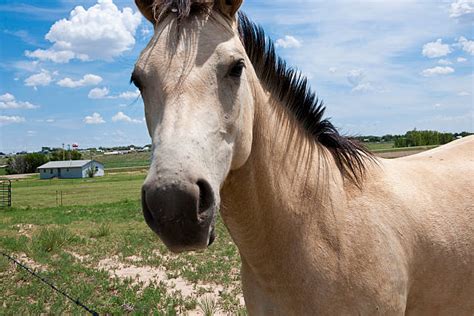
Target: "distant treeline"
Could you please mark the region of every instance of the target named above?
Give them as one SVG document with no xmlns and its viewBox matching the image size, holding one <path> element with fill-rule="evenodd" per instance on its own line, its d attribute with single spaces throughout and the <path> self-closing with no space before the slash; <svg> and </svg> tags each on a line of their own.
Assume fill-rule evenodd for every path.
<svg viewBox="0 0 474 316">
<path fill-rule="evenodd" d="M 467 132 L 455 133 L 443 133 L 436 131 L 424 130 L 426 131 L 419 131 L 415 129 L 406 133 L 405 135 L 385 135 L 380 137 L 378 136 L 364 136 L 356 137 L 359 141 L 366 142 L 394 142 L 394 147 L 397 148 L 418 146 L 441 145 L 448 143 L 458 138 L 468 136 L 473 134 Z"/>
<path fill-rule="evenodd" d="M 8 158 L 7 163 L 5 170 L 7 174 L 14 174 L 35 173 L 38 167 L 50 161 L 71 160 L 79 160 L 82 158 L 82 154 L 80 152 L 73 150 L 67 150 L 59 149 L 47 154 L 45 153 L 30 153 L 22 155 L 16 155 L 12 157 Z"/>
</svg>

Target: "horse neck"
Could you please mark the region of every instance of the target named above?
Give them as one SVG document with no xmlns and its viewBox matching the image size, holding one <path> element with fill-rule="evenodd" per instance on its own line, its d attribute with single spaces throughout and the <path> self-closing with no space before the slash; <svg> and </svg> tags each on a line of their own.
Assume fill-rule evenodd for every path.
<svg viewBox="0 0 474 316">
<path fill-rule="evenodd" d="M 252 149 L 249 159 L 243 167 L 230 173 L 222 190 L 222 217 L 239 249 L 244 260 L 253 266 L 265 265 L 272 256 L 298 255 L 304 255 L 305 239 L 321 238 L 325 244 L 336 252 L 340 246 L 335 211 L 342 203 L 342 179 L 339 172 L 330 172 L 338 169 L 327 153 L 306 134 L 284 109 L 282 105 L 274 103 L 265 91 L 257 89 L 255 107 L 254 130 Z M 275 262 L 284 262 L 275 258 Z"/>
</svg>

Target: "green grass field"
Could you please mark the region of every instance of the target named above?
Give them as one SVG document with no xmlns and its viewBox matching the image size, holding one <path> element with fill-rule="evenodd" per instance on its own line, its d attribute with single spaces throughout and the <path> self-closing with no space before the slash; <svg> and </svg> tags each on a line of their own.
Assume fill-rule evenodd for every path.
<svg viewBox="0 0 474 316">
<path fill-rule="evenodd" d="M 141 185 L 146 175 L 142 172 L 109 175 L 103 178 L 68 180 L 40 180 L 32 178 L 13 182 L 13 209 L 0 210 L 0 249 L 36 270 L 53 283 L 101 314 L 170 315 L 201 312 L 210 308 L 215 312 L 234 314 L 245 314 L 241 302 L 241 292 L 239 275 L 240 265 L 238 251 L 220 220 L 217 226 L 217 240 L 207 251 L 177 255 L 171 254 L 145 224 L 141 211 L 139 198 Z M 1 314 L 13 315 L 36 314 L 83 314 L 82 310 L 53 291 L 49 287 L 18 268 L 0 256 L 0 298 Z M 64 191 L 63 206 L 56 206 L 56 190 Z"/>
<path fill-rule="evenodd" d="M 140 189 L 147 174 L 143 171 L 142 172 L 122 173 L 113 174 L 102 177 L 79 179 L 61 179 L 41 180 L 35 176 L 29 178 L 16 181 L 12 181 L 12 192 L 13 206 L 21 208 L 30 207 L 48 207 L 59 206 L 62 192 L 62 206 L 79 205 L 93 205 L 99 203 L 107 203 L 125 200 L 138 200 L 140 197 Z"/>
<path fill-rule="evenodd" d="M 408 147 L 398 148 L 394 148 L 394 142 L 385 142 L 381 143 L 364 143 L 365 146 L 371 151 L 375 153 L 389 152 L 410 151 L 428 150 L 431 149 L 438 147 L 439 145 L 424 146 Z"/>
<path fill-rule="evenodd" d="M 150 163 L 151 152 L 138 152 L 136 153 L 131 153 L 120 155 L 96 155 L 91 158 L 104 164 L 104 167 L 107 169 L 113 168 L 134 167 L 147 167 Z M 85 159 L 89 159 L 91 157 L 84 157 Z"/>
</svg>

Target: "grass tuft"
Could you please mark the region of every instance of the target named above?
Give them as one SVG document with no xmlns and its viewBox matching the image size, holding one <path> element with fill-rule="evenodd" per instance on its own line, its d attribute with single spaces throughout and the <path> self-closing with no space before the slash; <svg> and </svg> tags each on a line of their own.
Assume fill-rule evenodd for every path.
<svg viewBox="0 0 474 316">
<path fill-rule="evenodd" d="M 209 296 L 206 296 L 199 300 L 198 305 L 201 310 L 205 316 L 213 316 L 217 311 L 218 305 L 215 299 Z"/>
<path fill-rule="evenodd" d="M 69 243 L 74 239 L 74 235 L 70 233 L 67 229 L 62 227 L 58 228 L 42 228 L 38 233 L 34 235 L 32 239 L 33 247 L 40 250 L 44 252 L 54 252 L 59 250 L 65 245 Z"/>
<path fill-rule="evenodd" d="M 110 224 L 106 223 L 101 223 L 97 230 L 90 233 L 90 237 L 95 238 L 99 238 L 109 236 L 111 232 L 111 229 Z"/>
</svg>

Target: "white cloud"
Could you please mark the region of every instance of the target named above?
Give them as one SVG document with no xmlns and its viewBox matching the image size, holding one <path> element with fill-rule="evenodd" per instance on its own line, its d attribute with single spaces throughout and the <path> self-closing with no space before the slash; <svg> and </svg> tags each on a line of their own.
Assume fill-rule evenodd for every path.
<svg viewBox="0 0 474 316">
<path fill-rule="evenodd" d="M 135 91 L 127 91 L 122 93 L 118 95 L 118 98 L 127 99 L 135 99 L 139 97 L 140 96 L 140 92 L 138 89 Z"/>
<path fill-rule="evenodd" d="M 354 87 L 353 86 L 352 92 L 368 92 L 376 90 L 374 88 L 370 82 L 366 82 L 368 83 L 361 83 Z"/>
<path fill-rule="evenodd" d="M 434 108 L 440 108 L 442 105 L 440 103 L 436 103 L 435 105 L 434 103 Z"/>
<path fill-rule="evenodd" d="M 126 115 L 122 112 L 118 112 L 117 114 L 112 117 L 112 121 L 115 122 L 120 122 L 135 123 L 139 124 L 144 122 L 142 120 L 134 119 L 133 119 Z"/>
<path fill-rule="evenodd" d="M 13 67 L 18 70 L 30 72 L 34 72 L 39 71 L 40 62 L 36 60 L 37 61 L 18 61 L 13 63 Z"/>
<path fill-rule="evenodd" d="M 73 88 L 86 86 L 91 85 L 96 85 L 100 83 L 103 79 L 99 76 L 92 74 L 85 74 L 82 79 L 75 81 L 70 78 L 67 77 L 57 82 L 58 85 L 62 87 Z"/>
<path fill-rule="evenodd" d="M 352 87 L 352 92 L 365 92 L 374 91 L 375 89 L 371 83 L 372 82 L 365 81 L 365 74 L 363 70 L 361 69 L 354 69 L 350 71 L 349 71 L 346 78 Z"/>
<path fill-rule="evenodd" d="M 39 49 L 32 52 L 28 51 L 25 52 L 26 56 L 43 60 L 49 60 L 58 63 L 66 63 L 73 59 L 88 60 L 104 60 L 109 61 L 127 51 L 131 50 L 135 44 L 135 34 L 137 29 L 141 22 L 141 16 L 139 12 L 134 12 L 131 8 L 127 7 L 120 11 L 112 0 L 98 0 L 97 4 L 87 9 L 81 6 L 78 6 L 72 10 L 68 19 L 62 19 L 54 23 L 45 37 L 48 40 L 54 45 L 50 48 L 45 50 Z"/>
<path fill-rule="evenodd" d="M 470 55 L 474 55 L 474 41 L 469 40 L 464 37 L 461 36 L 458 40 L 458 44 L 464 51 L 469 53 Z"/>
<path fill-rule="evenodd" d="M 435 42 L 431 42 L 424 45 L 423 48 L 422 52 L 423 56 L 425 56 L 429 58 L 435 58 L 445 56 L 451 53 L 451 49 L 449 45 L 448 44 L 444 44 L 442 43 L 442 39 L 439 39 Z"/>
<path fill-rule="evenodd" d="M 30 130 L 28 131 L 27 132 L 27 136 L 32 137 L 36 135 L 37 133 L 37 131 Z"/>
<path fill-rule="evenodd" d="M 139 90 L 133 91 L 129 91 L 123 92 L 117 95 L 110 95 L 110 90 L 106 87 L 102 87 L 104 88 L 95 88 L 91 90 L 90 91 L 88 95 L 89 98 L 94 99 L 119 99 L 117 98 L 124 99 L 134 99 L 140 96 L 140 94 Z"/>
<path fill-rule="evenodd" d="M 6 94 L 0 95 L 0 109 L 35 109 L 40 107 L 29 102 L 25 102 L 16 100 L 15 96 L 9 93 L 4 93 Z"/>
<path fill-rule="evenodd" d="M 147 37 L 153 30 L 152 28 L 147 25 L 144 26 L 143 25 L 140 31 L 142 37 Z"/>
<path fill-rule="evenodd" d="M 347 79 L 352 86 L 356 86 L 359 85 L 365 76 L 362 70 L 360 69 L 354 69 L 350 71 L 349 72 L 347 75 Z"/>
<path fill-rule="evenodd" d="M 275 43 L 276 47 L 289 48 L 298 48 L 302 46 L 302 45 L 301 41 L 300 41 L 294 37 L 289 35 L 287 35 L 283 38 L 277 39 Z"/>
<path fill-rule="evenodd" d="M 458 93 L 458 96 L 470 96 L 471 94 L 469 92 L 465 91 L 462 91 Z"/>
<path fill-rule="evenodd" d="M 47 119 L 46 122 L 51 123 L 55 122 L 55 120 L 53 119 Z"/>
<path fill-rule="evenodd" d="M 446 59 L 440 59 L 439 61 L 438 59 L 438 64 L 445 65 L 451 65 L 452 63 L 452 62 Z"/>
<path fill-rule="evenodd" d="M 90 91 L 88 95 L 89 98 L 92 99 L 100 99 L 109 98 L 108 93 L 109 95 L 109 89 L 105 87 L 103 88 L 95 88 L 91 90 Z"/>
<path fill-rule="evenodd" d="M 333 74 L 337 72 L 337 68 L 335 67 L 330 67 L 329 70 L 330 73 Z"/>
<path fill-rule="evenodd" d="M 53 49 L 49 49 L 45 50 L 41 49 L 36 50 L 32 52 L 27 50 L 25 52 L 25 56 L 32 58 L 36 58 L 40 60 L 49 60 L 56 63 L 66 63 L 68 62 L 75 57 L 75 54 L 71 51 L 57 51 Z"/>
<path fill-rule="evenodd" d="M 461 17 L 467 15 L 473 15 L 474 13 L 474 0 L 456 0 L 451 4 L 450 13 L 450 17 L 455 18 Z"/>
<path fill-rule="evenodd" d="M 31 86 L 35 88 L 38 86 L 45 86 L 49 85 L 52 81 L 53 79 L 50 72 L 46 70 L 41 70 L 41 72 L 37 74 L 32 75 L 24 80 L 25 85 L 27 86 Z"/>
<path fill-rule="evenodd" d="M 84 122 L 87 124 L 101 124 L 105 123 L 105 121 L 100 114 L 95 112 L 91 116 L 87 116 L 84 118 Z"/>
<path fill-rule="evenodd" d="M 467 61 L 467 59 L 463 57 L 458 57 L 457 60 L 458 63 L 462 63 Z"/>
<path fill-rule="evenodd" d="M 25 118 L 18 116 L 6 116 L 0 115 L 0 125 L 5 125 L 9 124 L 20 123 L 25 122 Z"/>
<path fill-rule="evenodd" d="M 435 67 L 426 69 L 421 72 L 422 75 L 426 77 L 429 77 L 437 75 L 445 75 L 449 74 L 454 73 L 455 70 L 451 67 L 443 67 L 437 66 Z"/>
</svg>

